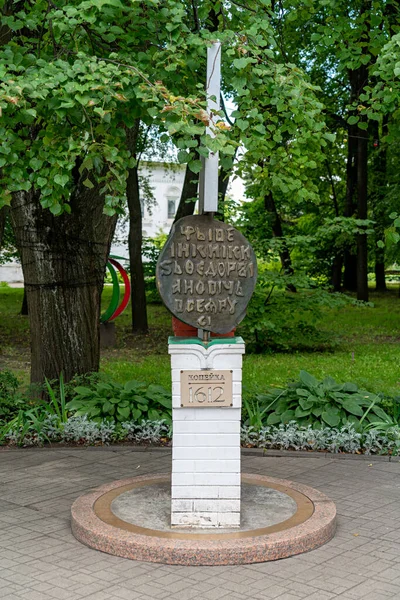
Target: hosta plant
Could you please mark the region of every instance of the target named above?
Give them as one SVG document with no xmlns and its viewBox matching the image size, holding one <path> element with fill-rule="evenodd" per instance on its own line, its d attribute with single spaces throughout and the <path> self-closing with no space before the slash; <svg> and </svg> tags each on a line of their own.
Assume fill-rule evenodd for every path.
<svg viewBox="0 0 400 600">
<path fill-rule="evenodd" d="M 172 415 L 172 405 L 171 394 L 161 386 L 152 384 L 147 386 L 144 382 L 130 381 L 124 385 L 113 382 L 99 382 L 90 388 L 81 386 L 74 388 L 75 396 L 67 405 L 67 409 L 75 416 L 85 416 L 97 422 L 107 420 L 116 422 L 133 421 L 140 422 L 144 419 L 154 421 L 163 420 L 170 423 Z"/>
<path fill-rule="evenodd" d="M 299 381 L 288 384 L 287 388 L 272 390 L 266 394 L 257 395 L 256 400 L 264 416 L 263 422 L 268 425 L 286 424 L 294 420 L 300 425 L 318 427 L 339 427 L 352 423 L 357 430 L 363 429 L 367 424 L 377 421 L 377 417 L 381 420 L 385 420 L 389 417 L 379 404 L 381 400 L 377 395 L 359 388 L 355 383 L 337 383 L 332 377 L 327 377 L 321 381 L 305 371 L 300 371 Z"/>
</svg>

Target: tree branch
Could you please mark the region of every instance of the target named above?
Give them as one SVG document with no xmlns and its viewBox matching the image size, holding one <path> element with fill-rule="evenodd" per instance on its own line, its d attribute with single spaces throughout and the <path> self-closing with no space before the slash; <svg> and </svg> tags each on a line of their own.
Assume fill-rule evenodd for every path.
<svg viewBox="0 0 400 600">
<path fill-rule="evenodd" d="M 194 19 L 196 30 L 198 32 L 200 32 L 201 26 L 200 28 L 200 23 L 198 15 L 198 9 L 196 0 L 192 0 L 193 17 Z"/>
<path fill-rule="evenodd" d="M 224 99 L 222 93 L 220 95 L 220 100 L 222 109 L 227 120 L 230 126 L 234 127 L 234 123 L 230 118 L 227 113 L 225 104 Z"/>
</svg>

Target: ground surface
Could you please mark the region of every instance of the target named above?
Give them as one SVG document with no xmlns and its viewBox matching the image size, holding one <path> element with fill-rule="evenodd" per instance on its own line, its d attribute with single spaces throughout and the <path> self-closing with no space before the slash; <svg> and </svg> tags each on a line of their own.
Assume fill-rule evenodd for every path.
<svg viewBox="0 0 400 600">
<path fill-rule="evenodd" d="M 69 524 L 70 506 L 78 496 L 103 483 L 140 474 L 170 471 L 171 455 L 169 449 L 140 450 L 125 448 L 0 450 L 0 600 L 214 600 L 332 600 L 381 600 L 400 598 L 400 462 L 383 457 L 348 459 L 323 455 L 264 457 L 256 452 L 244 452 L 243 471 L 290 479 L 318 488 L 336 501 L 338 512 L 338 530 L 334 539 L 325 546 L 310 553 L 275 562 L 256 565 L 229 567 L 183 567 L 141 563 L 110 556 L 85 547 L 73 538 Z"/>
<path fill-rule="evenodd" d="M 330 375 L 340 382 L 352 381 L 372 392 L 383 392 L 390 395 L 397 395 L 399 390 L 400 332 L 400 302 L 397 287 L 385 294 L 369 293 L 374 306 L 359 307 L 350 305 L 340 309 L 325 310 L 318 327 L 327 333 L 337 344 L 334 351 L 314 352 L 271 353 L 263 355 L 247 354 L 244 360 L 243 377 L 244 395 L 252 396 L 274 386 L 282 386 L 290 379 L 296 379 L 301 369 L 308 371 L 318 378 Z M 101 356 L 101 370 L 119 382 L 124 383 L 131 379 L 160 384 L 168 389 L 171 385 L 167 339 L 172 332 L 170 315 L 162 305 L 148 305 L 150 332 L 147 336 L 133 336 L 130 332 L 130 306 L 116 321 L 117 344 L 115 348 L 103 350 Z M 30 363 L 29 338 L 29 317 L 19 315 L 23 293 L 22 289 L 0 287 L 0 369 L 12 369 L 24 384 L 28 384 Z M 104 290 L 104 306 L 109 299 L 110 288 Z"/>
</svg>

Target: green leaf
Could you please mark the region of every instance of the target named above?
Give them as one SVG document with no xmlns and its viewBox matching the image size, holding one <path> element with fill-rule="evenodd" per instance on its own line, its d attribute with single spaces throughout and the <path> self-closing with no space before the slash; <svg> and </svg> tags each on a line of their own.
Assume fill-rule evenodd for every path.
<svg viewBox="0 0 400 600">
<path fill-rule="evenodd" d="M 38 171 L 43 165 L 43 161 L 34 157 L 29 161 L 29 165 L 34 171 Z"/>
<path fill-rule="evenodd" d="M 307 416 L 311 414 L 311 410 L 302 410 L 302 408 L 301 407 L 297 407 L 295 413 L 295 415 L 296 419 L 302 417 Z"/>
<path fill-rule="evenodd" d="M 131 401 L 133 402 L 147 406 L 149 402 L 149 400 L 147 397 L 139 395 L 135 395 L 134 399 Z"/>
<path fill-rule="evenodd" d="M 122 416 L 123 418 L 128 419 L 130 415 L 130 408 L 128 407 L 118 407 L 118 414 Z"/>
<path fill-rule="evenodd" d="M 66 174 L 57 174 L 54 178 L 55 183 L 64 187 L 69 180 L 69 176 Z"/>
<path fill-rule="evenodd" d="M 190 157 L 190 155 L 186 150 L 182 150 L 178 152 L 178 161 L 180 164 L 187 163 Z"/>
<path fill-rule="evenodd" d="M 277 424 L 281 422 L 281 416 L 275 412 L 274 412 L 270 414 L 267 419 L 267 424 L 269 425 L 273 425 Z"/>
<path fill-rule="evenodd" d="M 277 414 L 281 414 L 285 412 L 289 408 L 289 404 L 285 398 L 281 398 L 278 402 L 276 406 L 275 411 Z"/>
<path fill-rule="evenodd" d="M 157 403 L 158 403 L 165 408 L 169 409 L 172 408 L 172 399 L 170 396 L 169 398 L 163 397 L 159 397 L 156 399 Z"/>
<path fill-rule="evenodd" d="M 326 410 L 322 412 L 322 418 L 329 426 L 334 427 L 338 426 L 340 422 L 340 418 L 339 413 L 331 410 Z"/>
<path fill-rule="evenodd" d="M 359 116 L 355 116 L 353 115 L 349 117 L 348 120 L 347 120 L 350 125 L 354 125 L 354 124 L 358 123 L 359 119 Z"/>
<path fill-rule="evenodd" d="M 160 394 L 165 396 L 169 396 L 169 392 L 162 386 L 157 384 L 150 384 L 147 389 L 147 395 L 150 394 Z"/>
<path fill-rule="evenodd" d="M 303 410 L 307 410 L 311 408 L 314 404 L 313 400 L 306 399 L 304 398 L 300 398 L 299 401 L 299 403 L 301 407 Z"/>
<path fill-rule="evenodd" d="M 363 410 L 357 402 L 356 402 L 352 399 L 348 399 L 343 401 L 343 408 L 348 412 L 354 415 L 358 416 L 362 416 L 363 414 Z"/>
<path fill-rule="evenodd" d="M 135 408 L 133 409 L 132 410 L 132 415 L 135 420 L 138 421 L 141 419 L 142 415 L 142 413 L 139 409 Z"/>
<path fill-rule="evenodd" d="M 235 68 L 237 69 L 241 69 L 246 68 L 250 61 L 251 63 L 251 58 L 249 61 L 249 58 L 241 58 L 237 59 L 234 59 L 232 63 Z"/>
<path fill-rule="evenodd" d="M 67 403 L 66 408 L 69 410 L 77 410 L 88 404 L 85 404 L 87 401 L 76 399 L 74 399 Z"/>
<path fill-rule="evenodd" d="M 113 409 L 113 405 L 107 400 L 106 400 L 103 405 L 102 408 L 103 412 L 107 413 L 112 414 L 111 410 Z"/>
<path fill-rule="evenodd" d="M 389 415 L 381 408 L 378 406 L 374 406 L 373 408 L 372 406 L 371 412 L 373 412 L 379 417 L 384 420 L 385 420 L 389 419 Z"/>
<path fill-rule="evenodd" d="M 145 386 L 144 385 L 142 382 L 139 382 L 135 380 L 130 380 L 132 381 L 129 381 L 125 384 L 124 389 L 129 392 L 130 391 L 136 391 L 143 390 Z"/>
<path fill-rule="evenodd" d="M 292 420 L 295 420 L 295 411 L 293 410 L 286 410 L 281 416 L 281 422 L 285 424 Z"/>
<path fill-rule="evenodd" d="M 156 421 L 161 420 L 161 414 L 155 409 L 150 409 L 148 412 L 148 419 Z"/>
<path fill-rule="evenodd" d="M 240 129 L 243 131 L 244 131 L 249 127 L 249 123 L 247 120 L 241 119 L 236 119 L 235 124 Z"/>
<path fill-rule="evenodd" d="M 98 407 L 93 407 L 88 410 L 87 413 L 90 416 L 96 416 L 100 415 L 101 411 L 102 410 Z"/>
<path fill-rule="evenodd" d="M 94 184 L 92 182 L 89 178 L 87 178 L 83 181 L 83 185 L 88 188 L 91 189 L 95 188 L 94 187 Z"/>
<path fill-rule="evenodd" d="M 357 430 L 360 426 L 360 420 L 354 415 L 350 414 L 347 418 L 347 422 L 352 424 L 355 425 L 355 426 Z"/>
<path fill-rule="evenodd" d="M 353 383 L 348 382 L 343 384 L 342 389 L 345 392 L 356 392 L 358 391 L 358 387 L 357 385 Z"/>
<path fill-rule="evenodd" d="M 196 173 L 200 173 L 200 172 L 202 168 L 202 164 L 201 160 L 191 160 L 188 164 L 189 167 L 192 172 Z"/>
<path fill-rule="evenodd" d="M 297 395 L 306 397 L 308 398 L 310 394 L 309 390 L 306 390 L 302 388 L 297 388 L 296 391 Z"/>
<path fill-rule="evenodd" d="M 303 383 L 310 388 L 314 388 L 317 387 L 319 382 L 310 374 L 307 372 L 303 370 L 300 371 L 300 376 L 299 376 L 302 383 Z"/>
<path fill-rule="evenodd" d="M 98 393 L 102 394 L 105 392 L 111 391 L 113 390 L 113 386 L 109 384 L 105 383 L 99 383 L 96 387 L 97 394 Z"/>
<path fill-rule="evenodd" d="M 62 207 L 60 204 L 56 203 L 56 204 L 51 205 L 49 209 L 51 213 L 55 215 L 56 216 L 60 215 L 62 212 Z"/>
<path fill-rule="evenodd" d="M 318 418 L 320 417 L 323 411 L 322 407 L 317 407 L 312 409 L 312 414 Z"/>
</svg>

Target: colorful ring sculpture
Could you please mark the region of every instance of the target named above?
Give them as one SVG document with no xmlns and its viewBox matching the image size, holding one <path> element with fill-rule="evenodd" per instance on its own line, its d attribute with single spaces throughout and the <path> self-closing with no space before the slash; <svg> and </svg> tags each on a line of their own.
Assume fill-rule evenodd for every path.
<svg viewBox="0 0 400 600">
<path fill-rule="evenodd" d="M 110 273 L 113 287 L 112 291 L 112 295 L 109 306 L 101 316 L 100 321 L 101 323 L 110 322 L 120 315 L 125 309 L 129 301 L 131 292 L 131 286 L 128 274 L 121 264 L 114 259 L 126 260 L 122 257 L 114 256 L 110 256 L 107 264 L 107 268 Z M 124 282 L 124 294 L 121 303 L 119 303 L 120 299 L 120 286 L 115 268 L 118 270 L 121 275 Z"/>
</svg>

